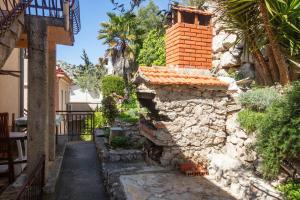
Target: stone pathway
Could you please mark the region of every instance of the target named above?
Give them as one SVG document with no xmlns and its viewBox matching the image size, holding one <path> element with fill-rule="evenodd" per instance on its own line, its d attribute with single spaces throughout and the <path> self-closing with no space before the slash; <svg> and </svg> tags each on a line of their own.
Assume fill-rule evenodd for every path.
<svg viewBox="0 0 300 200">
<path fill-rule="evenodd" d="M 175 173 L 146 173 L 144 174 L 128 175 L 124 175 L 120 176 L 121 183 L 124 189 L 126 199 L 129 200 L 235 200 L 235 198 L 212 183 L 204 177 L 188 177 L 181 174 Z"/>
<path fill-rule="evenodd" d="M 108 200 L 104 187 L 103 182 L 103 175 L 102 175 L 100 163 L 96 154 L 95 144 L 91 142 L 74 142 L 68 144 L 65 151 L 64 158 L 62 165 L 62 169 L 58 183 L 56 187 L 56 200 Z"/>
</svg>

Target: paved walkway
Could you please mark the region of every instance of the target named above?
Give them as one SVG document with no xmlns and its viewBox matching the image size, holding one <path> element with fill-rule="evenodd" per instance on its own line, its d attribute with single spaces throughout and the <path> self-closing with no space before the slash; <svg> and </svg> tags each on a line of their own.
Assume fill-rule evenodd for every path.
<svg viewBox="0 0 300 200">
<path fill-rule="evenodd" d="M 103 178 L 99 161 L 97 156 L 95 147 L 94 143 L 82 142 L 78 142 L 74 143 L 69 143 L 66 148 L 62 165 L 62 168 L 56 191 L 56 200 L 108 200 L 107 196 L 104 189 Z"/>
</svg>

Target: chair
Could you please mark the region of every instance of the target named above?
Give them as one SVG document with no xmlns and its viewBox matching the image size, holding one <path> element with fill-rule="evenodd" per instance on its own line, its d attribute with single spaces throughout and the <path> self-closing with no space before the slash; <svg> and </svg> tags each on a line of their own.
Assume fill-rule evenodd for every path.
<svg viewBox="0 0 300 200">
<path fill-rule="evenodd" d="M 16 131 L 15 119 L 15 115 L 13 112 L 12 117 L 11 126 L 11 130 L 9 131 L 14 132 Z"/>
<path fill-rule="evenodd" d="M 0 165 L 4 165 L 8 166 L 8 170 L 7 170 L 1 174 L 4 175 L 6 175 L 8 177 L 9 181 L 9 183 L 12 183 L 14 180 L 14 168 L 12 151 L 10 142 L 9 133 L 9 125 L 8 127 L 9 119 L 9 114 L 7 113 L 0 113 Z"/>
</svg>

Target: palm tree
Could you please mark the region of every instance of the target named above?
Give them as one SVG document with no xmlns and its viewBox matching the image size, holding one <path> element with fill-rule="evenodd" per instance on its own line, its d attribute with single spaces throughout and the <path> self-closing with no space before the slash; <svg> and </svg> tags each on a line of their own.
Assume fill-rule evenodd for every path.
<svg viewBox="0 0 300 200">
<path fill-rule="evenodd" d="M 126 64 L 129 63 L 130 67 L 134 66 L 135 61 L 137 53 L 139 42 L 139 37 L 140 33 L 137 27 L 135 16 L 129 13 L 118 15 L 114 13 L 108 13 L 109 21 L 101 23 L 101 30 L 100 28 L 98 39 L 104 39 L 103 44 L 109 45 L 106 51 L 106 55 L 112 58 L 113 65 L 121 58 L 123 63 L 122 70 L 123 77 L 125 84 L 126 91 L 125 92 L 125 100 L 129 99 L 130 92 L 129 81 L 129 71 L 126 67 Z"/>
<path fill-rule="evenodd" d="M 271 22 L 273 33 L 276 33 L 275 36 L 276 41 L 278 41 L 280 49 L 283 49 L 284 55 L 290 63 L 290 71 L 291 69 L 290 77 L 294 77 L 292 75 L 293 65 L 299 67 L 300 64 L 295 62 L 295 61 L 299 60 L 300 54 L 300 0 L 282 0 L 270 1 L 270 0 L 265 2 L 267 3 L 268 16 L 271 20 Z"/>
<path fill-rule="evenodd" d="M 262 19 L 268 40 L 270 44 L 270 47 L 273 53 L 275 60 L 276 64 L 277 64 L 280 76 L 280 80 L 281 84 L 285 85 L 289 83 L 290 81 L 288 67 L 286 60 L 284 56 L 284 55 L 280 49 L 280 46 L 274 34 L 270 18 L 269 17 L 269 13 L 266 6 L 266 2 L 267 4 L 269 0 L 259 0 L 259 8 L 261 13 Z M 275 1 L 273 0 L 271 0 L 271 1 Z"/>
<path fill-rule="evenodd" d="M 299 41 L 300 30 L 296 27 L 299 27 L 300 10 L 300 4 L 299 0 L 219 0 L 224 17 L 226 22 L 232 30 L 233 29 L 238 32 L 242 31 L 245 38 L 251 48 L 255 58 L 258 60 L 263 71 L 268 72 L 262 76 L 271 76 L 273 82 L 277 82 L 278 72 L 280 79 L 280 83 L 284 85 L 290 83 L 289 71 L 289 67 L 287 62 L 287 58 L 292 58 L 299 53 L 300 39 Z M 269 64 L 266 65 L 264 58 L 259 50 L 262 48 L 269 48 Z M 265 77 L 265 81 L 269 82 L 267 77 Z M 250 38 L 247 34 L 253 35 Z M 237 20 L 240 23 L 236 23 Z M 245 19 L 240 19 L 240 17 Z"/>
<path fill-rule="evenodd" d="M 261 80 L 263 85 L 269 85 L 274 84 L 270 74 L 269 67 L 264 58 L 260 50 L 261 47 L 265 40 L 264 33 L 259 21 L 259 13 L 257 8 L 253 2 L 245 2 L 233 0 L 220 0 L 219 2 L 220 10 L 222 11 L 220 19 L 224 22 L 224 29 L 228 32 L 234 34 L 238 36 L 238 41 L 244 41 L 245 47 L 249 49 L 252 54 L 259 64 L 260 66 L 256 66 L 256 70 Z M 244 8 L 243 12 L 239 11 L 242 6 Z"/>
</svg>

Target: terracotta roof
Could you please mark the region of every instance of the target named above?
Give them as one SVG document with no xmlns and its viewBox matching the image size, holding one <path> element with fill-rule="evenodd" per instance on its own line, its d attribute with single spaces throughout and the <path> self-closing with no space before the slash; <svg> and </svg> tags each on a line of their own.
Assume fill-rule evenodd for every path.
<svg viewBox="0 0 300 200">
<path fill-rule="evenodd" d="M 56 74 L 60 74 L 65 75 L 65 73 L 60 67 L 56 67 Z"/>
<path fill-rule="evenodd" d="M 151 84 L 156 85 L 180 85 L 206 87 L 215 87 L 219 88 L 226 89 L 228 88 L 229 84 L 223 81 L 222 81 L 215 77 L 202 75 L 198 74 L 193 71 L 188 72 L 188 69 L 182 69 L 180 70 L 175 68 L 165 67 L 139 67 L 139 75 L 144 79 Z"/>
<path fill-rule="evenodd" d="M 56 68 L 56 76 L 59 78 L 64 78 L 71 83 L 72 81 L 70 77 L 63 71 L 65 70 L 62 70 L 58 65 Z"/>
</svg>

